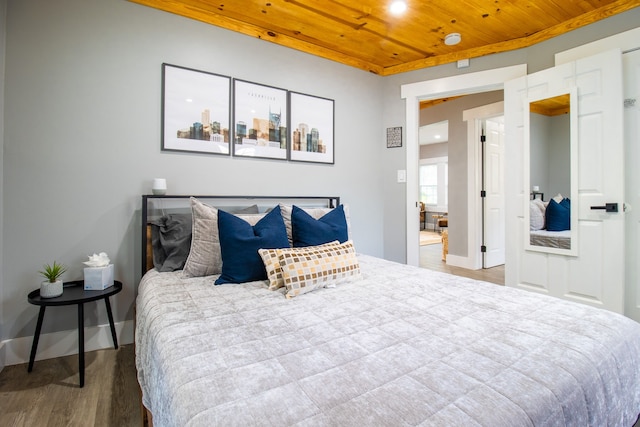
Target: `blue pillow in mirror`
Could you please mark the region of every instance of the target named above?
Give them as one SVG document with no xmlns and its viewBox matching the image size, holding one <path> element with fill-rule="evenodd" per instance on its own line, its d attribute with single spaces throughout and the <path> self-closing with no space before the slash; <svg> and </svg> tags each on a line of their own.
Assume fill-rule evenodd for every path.
<svg viewBox="0 0 640 427">
<path fill-rule="evenodd" d="M 289 247 L 289 243 L 284 222 L 281 215 L 280 207 L 278 205 L 253 226 L 243 219 L 218 209 L 218 226 L 222 263 L 222 269 L 220 277 L 215 281 L 216 285 L 227 283 L 240 283 L 267 279 L 266 269 L 257 249 L 266 249 L 285 248 Z"/>
<path fill-rule="evenodd" d="M 558 203 L 553 199 L 550 200 L 545 213 L 546 227 L 548 231 L 557 231 L 570 230 L 570 200 L 567 197 Z"/>
<path fill-rule="evenodd" d="M 341 243 L 348 241 L 348 229 L 343 204 L 337 207 L 318 219 L 314 218 L 302 209 L 294 205 L 291 216 L 293 247 L 300 247 L 320 245 L 326 243 L 337 240 Z"/>
</svg>

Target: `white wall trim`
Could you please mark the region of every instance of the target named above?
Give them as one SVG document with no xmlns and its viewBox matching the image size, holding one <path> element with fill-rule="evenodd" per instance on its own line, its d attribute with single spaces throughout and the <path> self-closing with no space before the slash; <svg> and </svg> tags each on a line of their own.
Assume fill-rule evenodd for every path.
<svg viewBox="0 0 640 427">
<path fill-rule="evenodd" d="M 35 359 L 36 361 L 65 356 L 78 353 L 78 333 L 76 329 L 45 334 L 41 334 Z M 28 362 L 34 336 L 26 336 L 7 340 L 0 342 L 0 348 L 5 348 L 6 358 L 6 365 L 14 365 Z M 113 344 L 109 324 L 105 324 L 91 327 L 85 327 L 84 333 L 85 343 L 85 352 L 109 348 L 113 348 Z M 119 345 L 132 344 L 134 325 L 133 319 L 121 322 L 115 323 L 115 327 Z"/>
<path fill-rule="evenodd" d="M 476 269 L 472 263 L 469 257 L 465 257 L 447 254 L 446 259 L 446 264 L 450 266 L 459 267 L 472 270 Z"/>
<path fill-rule="evenodd" d="M 3 370 L 6 365 L 6 347 L 4 341 L 0 341 L 0 372 Z"/>
<path fill-rule="evenodd" d="M 450 77 L 407 84 L 401 86 L 401 98 L 405 99 L 407 136 L 406 141 L 406 166 L 407 170 L 406 201 L 406 244 L 407 264 L 419 266 L 419 212 L 417 183 L 418 173 L 419 146 L 418 142 L 419 110 L 419 101 L 424 100 L 436 99 L 449 96 L 484 92 L 504 89 L 504 82 L 526 75 L 527 71 L 527 64 L 517 65 Z M 469 174 L 475 177 L 477 165 L 469 164 Z M 448 265 L 450 256 L 456 261 L 456 256 L 448 255 Z M 474 232 L 470 228 L 469 233 Z"/>
<path fill-rule="evenodd" d="M 448 156 L 444 156 L 440 157 L 436 157 L 424 158 L 419 160 L 420 165 L 433 164 L 441 163 L 444 162 L 448 162 Z"/>
</svg>

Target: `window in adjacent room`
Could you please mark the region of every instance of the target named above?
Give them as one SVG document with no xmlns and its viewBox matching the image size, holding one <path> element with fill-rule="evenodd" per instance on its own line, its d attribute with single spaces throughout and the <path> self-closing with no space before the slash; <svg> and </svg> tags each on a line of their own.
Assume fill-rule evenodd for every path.
<svg viewBox="0 0 640 427">
<path fill-rule="evenodd" d="M 423 159 L 420 162 L 419 175 L 420 200 L 433 210 L 443 211 L 446 212 L 448 203 L 448 157 L 437 158 Z"/>
</svg>

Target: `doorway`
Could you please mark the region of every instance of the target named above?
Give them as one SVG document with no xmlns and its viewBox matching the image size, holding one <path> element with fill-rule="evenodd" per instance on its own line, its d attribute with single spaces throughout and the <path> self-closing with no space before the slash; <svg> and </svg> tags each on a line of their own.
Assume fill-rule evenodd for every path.
<svg viewBox="0 0 640 427">
<path fill-rule="evenodd" d="M 401 89 L 401 97 L 406 100 L 406 111 L 407 147 L 406 152 L 407 180 L 406 191 L 407 215 L 406 224 L 414 224 L 419 217 L 418 188 L 418 145 L 419 107 L 420 101 L 429 100 L 461 95 L 487 92 L 504 89 L 504 82 L 526 75 L 526 64 L 514 66 L 434 80 L 403 85 Z M 480 203 L 475 196 L 478 192 L 479 184 L 477 179 L 480 150 L 474 145 L 469 145 L 467 152 L 467 163 L 468 167 L 467 182 L 467 209 L 470 213 L 466 219 L 467 223 L 465 229 L 470 230 L 477 230 L 481 228 L 478 224 L 480 216 Z M 450 252 L 447 258 L 447 263 L 459 267 L 475 270 L 478 263 L 474 248 L 480 246 L 476 233 L 468 233 L 466 253 L 462 247 L 461 254 L 451 254 L 452 239 L 450 234 Z M 419 266 L 419 232 L 418 227 L 407 227 L 407 264 Z"/>
</svg>

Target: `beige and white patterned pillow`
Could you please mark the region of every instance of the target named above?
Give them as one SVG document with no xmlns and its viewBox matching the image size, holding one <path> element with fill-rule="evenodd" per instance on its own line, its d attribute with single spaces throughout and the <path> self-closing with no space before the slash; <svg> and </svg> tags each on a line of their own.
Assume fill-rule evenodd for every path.
<svg viewBox="0 0 640 427">
<path fill-rule="evenodd" d="M 279 260 L 278 249 L 259 249 L 258 252 L 263 261 L 269 282 L 268 290 L 275 290 L 284 286 L 284 283 L 282 275 L 282 271 Z M 338 240 L 326 243 L 322 245 L 297 248 L 285 248 L 280 251 L 296 251 L 301 252 L 308 251 L 312 251 L 319 247 L 332 246 L 336 246 L 340 244 Z"/>
<path fill-rule="evenodd" d="M 199 277 L 220 274 L 222 270 L 222 262 L 219 238 L 218 221 L 218 209 L 205 204 L 196 198 L 190 197 L 193 221 L 192 224 L 192 238 L 190 251 L 184 266 L 183 272 L 186 277 Z M 255 225 L 266 214 L 244 214 L 237 216 L 245 220 L 251 225 Z"/>
<path fill-rule="evenodd" d="M 278 256 L 287 298 L 291 298 L 320 288 L 338 284 L 345 281 L 356 280 L 361 278 L 360 268 L 352 241 L 348 241 L 334 246 L 315 247 L 315 250 L 299 250 L 302 248 L 277 249 Z"/>
<path fill-rule="evenodd" d="M 281 203 L 280 206 L 282 215 L 289 240 L 290 245 L 293 246 L 292 229 L 292 205 L 286 205 Z M 315 219 L 319 219 L 329 212 L 333 210 L 333 208 L 301 208 L 308 214 Z M 347 229 L 348 239 L 352 238 L 351 230 L 349 206 L 343 203 L 343 208 L 347 225 Z"/>
</svg>

